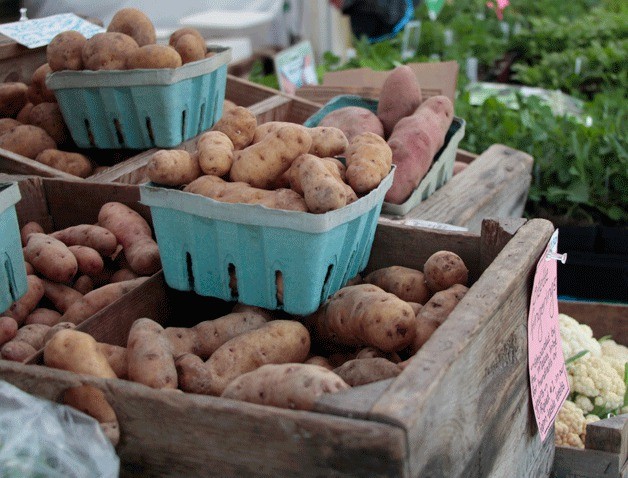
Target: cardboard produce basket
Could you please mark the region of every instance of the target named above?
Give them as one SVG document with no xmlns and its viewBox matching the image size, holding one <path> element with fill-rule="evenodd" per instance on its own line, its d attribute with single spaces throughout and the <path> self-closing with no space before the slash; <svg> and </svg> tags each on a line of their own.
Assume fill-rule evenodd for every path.
<svg viewBox="0 0 628 478">
<path fill-rule="evenodd" d="M 484 221 L 481 234 L 378 224 L 367 270 L 389 265 L 420 267 L 433 252 L 446 248 L 462 256 L 470 271 L 471 288 L 443 325 L 432 336 L 398 377 L 354 388 L 319 399 L 313 412 L 269 407 L 217 397 L 161 391 L 120 379 L 100 379 L 42 367 L 36 358 L 29 364 L 0 362 L 0 377 L 28 392 L 59 402 L 64 390 L 85 383 L 102 389 L 119 418 L 121 436 L 117 451 L 121 459 L 121 476 L 225 476 L 449 477 L 549 477 L 554 455 L 553 432 L 542 442 L 533 418 L 527 364 L 527 317 L 535 267 L 554 229 L 549 221 L 538 220 Z M 150 285 L 131 301 L 114 303 L 115 311 L 89 322 L 85 330 L 101 341 L 123 345 L 132 322 L 141 317 L 150 317 L 166 326 L 196 323 L 224 312 L 225 302 L 169 289 L 160 273 L 150 278 Z"/>
<path fill-rule="evenodd" d="M 628 476 L 628 414 L 625 414 L 605 419 L 586 425 L 585 449 L 560 446 L 556 447 L 552 473 L 552 478 L 569 478 L 573 477 L 602 478 Z M 610 335 L 615 342 L 628 346 L 628 304 L 623 303 L 584 301 L 561 299 L 558 306 L 559 311 L 592 328 L 594 337 L 602 337 Z"/>
</svg>

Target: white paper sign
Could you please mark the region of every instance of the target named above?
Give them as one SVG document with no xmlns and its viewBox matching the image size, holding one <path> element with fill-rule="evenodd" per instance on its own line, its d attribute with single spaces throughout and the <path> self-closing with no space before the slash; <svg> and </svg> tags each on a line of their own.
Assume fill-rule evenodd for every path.
<svg viewBox="0 0 628 478">
<path fill-rule="evenodd" d="M 0 26 L 0 32 L 8 37 L 29 48 L 35 48 L 47 45 L 58 33 L 69 30 L 75 30 L 82 33 L 87 39 L 98 33 L 107 31 L 102 27 L 90 22 L 72 13 L 65 13 L 41 18 L 2 24 Z"/>
</svg>

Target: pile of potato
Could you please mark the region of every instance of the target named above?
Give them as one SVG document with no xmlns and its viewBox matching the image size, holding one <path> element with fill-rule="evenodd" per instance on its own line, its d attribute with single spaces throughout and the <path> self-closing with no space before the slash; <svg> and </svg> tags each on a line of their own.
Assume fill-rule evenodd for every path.
<svg viewBox="0 0 628 478">
<path fill-rule="evenodd" d="M 386 192 L 385 201 L 394 204 L 401 204 L 407 200 L 430 169 L 436 155 L 442 147 L 454 117 L 454 107 L 450 99 L 442 94 L 423 99 L 420 86 L 412 68 L 407 65 L 400 65 L 392 70 L 382 85 L 376 112 L 361 106 L 345 106 L 329 112 L 319 121 L 318 126 L 336 127 L 343 131 L 349 140 L 355 135 L 370 132 L 386 140 L 392 151 L 392 161 L 396 168 L 392 187 Z M 456 164 L 456 173 L 465 168 L 465 163 Z"/>
<path fill-rule="evenodd" d="M 158 246 L 152 236 L 152 228 L 140 214 L 125 204 L 113 201 L 103 204 L 99 212 L 97 224 L 79 224 L 45 234 L 41 225 L 35 222 L 27 222 L 20 231 L 27 274 L 27 291 L 5 311 L 0 311 L 0 358 L 15 361 L 25 361 L 43 347 L 48 334 L 69 324 L 77 325 L 145 281 L 148 277 L 161 269 L 161 263 Z"/>
<path fill-rule="evenodd" d="M 227 315 L 199 322 L 190 327 L 164 326 L 146 316 L 133 321 L 125 347 L 100 343 L 87 334 L 76 330 L 73 323 L 59 324 L 45 337 L 44 362 L 47 366 L 100 377 L 130 380 L 160 390 L 217 396 L 283 408 L 312 410 L 319 396 L 399 375 L 412 357 L 445 320 L 467 291 L 468 271 L 462 259 L 452 251 L 438 251 L 428 258 L 422 270 L 393 266 L 376 270 L 363 277 L 358 276 L 334 294 L 314 313 L 308 316 L 279 316 L 273 311 L 237 303 Z M 115 414 L 99 390 L 92 389 L 85 396 L 65 398 L 67 402 L 97 418 L 109 432 L 116 429 Z"/>
<path fill-rule="evenodd" d="M 171 149 L 160 149 L 148 159 L 146 174 L 150 180 L 159 185 L 178 187 L 184 191 L 203 195 L 219 201 L 234 203 L 261 204 L 271 208 L 308 212 L 319 214 L 345 207 L 376 188 L 391 171 L 392 155 L 390 148 L 382 138 L 369 132 L 353 137 L 350 142 L 339 128 L 331 127 L 307 127 L 289 122 L 273 121 L 258 125 L 256 117 L 248 108 L 225 101 L 225 112 L 212 128 L 199 136 L 194 151 Z"/>
</svg>

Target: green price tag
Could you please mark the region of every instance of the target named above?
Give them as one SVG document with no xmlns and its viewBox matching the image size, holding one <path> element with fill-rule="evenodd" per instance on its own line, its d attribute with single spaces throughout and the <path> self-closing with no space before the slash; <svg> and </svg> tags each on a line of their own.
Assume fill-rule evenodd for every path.
<svg viewBox="0 0 628 478">
<path fill-rule="evenodd" d="M 433 21 L 435 21 L 438 15 L 444 7 L 445 0 L 424 0 L 427 7 L 428 11 L 429 18 Z"/>
</svg>

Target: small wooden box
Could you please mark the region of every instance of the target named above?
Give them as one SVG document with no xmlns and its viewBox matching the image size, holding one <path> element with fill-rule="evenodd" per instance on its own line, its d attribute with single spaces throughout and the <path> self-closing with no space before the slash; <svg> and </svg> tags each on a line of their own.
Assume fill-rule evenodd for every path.
<svg viewBox="0 0 628 478">
<path fill-rule="evenodd" d="M 420 267 L 435 250 L 448 249 L 462 256 L 470 271 L 470 289 L 459 305 L 397 378 L 355 388 L 320 399 L 314 411 L 287 410 L 209 396 L 154 390 L 143 385 L 116 379 L 99 379 L 40 366 L 41 356 L 27 364 L 0 361 L 0 378 L 38 396 L 59 402 L 65 389 L 84 383 L 101 388 L 120 419 L 121 438 L 117 450 L 122 462 L 121 476 L 236 476 L 451 477 L 548 477 L 554 460 L 553 432 L 542 443 L 533 416 L 527 366 L 527 319 L 534 269 L 554 229 L 548 220 L 483 221 L 481 234 L 378 224 L 367 271 L 389 265 Z M 148 316 L 165 325 L 187 325 L 226 313 L 226 303 L 168 289 L 160 272 L 122 299 L 80 325 L 100 341 L 123 345 L 133 320 Z M 55 179 L 40 179 L 49 195 L 63 191 L 77 201 L 69 183 Z M 94 198 L 107 186 L 78 182 L 80 188 L 94 188 Z M 62 200 L 51 211 L 68 217 L 60 221 L 67 224 L 71 212 L 59 210 Z"/>
<path fill-rule="evenodd" d="M 587 425 L 584 449 L 557 446 L 556 449 L 552 474 L 554 478 L 586 478 L 628 477 L 628 413 L 595 422 Z M 594 337 L 598 338 L 609 335 L 618 343 L 628 346 L 628 304 L 577 301 L 573 300 L 559 300 L 559 311 L 592 328 Z"/>
</svg>

